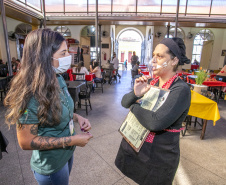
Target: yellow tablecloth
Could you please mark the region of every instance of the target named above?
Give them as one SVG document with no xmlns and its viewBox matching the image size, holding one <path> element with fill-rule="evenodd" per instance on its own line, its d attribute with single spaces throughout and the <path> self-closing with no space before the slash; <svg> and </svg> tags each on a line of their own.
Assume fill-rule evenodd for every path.
<svg viewBox="0 0 226 185">
<path fill-rule="evenodd" d="M 200 95 L 200 94 L 193 91 L 191 91 L 191 104 L 189 110 L 188 115 L 196 117 L 207 120 L 213 120 L 213 124 L 215 127 L 216 121 L 220 119 L 220 115 L 218 107 L 216 102 L 204 96 Z"/>
</svg>

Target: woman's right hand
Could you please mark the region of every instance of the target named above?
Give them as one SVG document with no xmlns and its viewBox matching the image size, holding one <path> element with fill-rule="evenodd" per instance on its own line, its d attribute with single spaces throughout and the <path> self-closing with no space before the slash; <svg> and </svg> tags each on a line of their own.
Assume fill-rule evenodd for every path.
<svg viewBox="0 0 226 185">
<path fill-rule="evenodd" d="M 72 137 L 76 140 L 75 143 L 76 146 L 84 147 L 89 141 L 92 137 L 93 137 L 91 133 L 87 132 L 79 134 L 72 136 L 70 137 Z"/>
<path fill-rule="evenodd" d="M 148 79 L 152 78 L 150 77 L 152 76 L 145 77 L 147 76 L 142 76 L 135 80 L 134 89 L 134 93 L 137 97 L 141 97 L 149 90 L 151 86 L 146 83 L 148 83 Z"/>
</svg>

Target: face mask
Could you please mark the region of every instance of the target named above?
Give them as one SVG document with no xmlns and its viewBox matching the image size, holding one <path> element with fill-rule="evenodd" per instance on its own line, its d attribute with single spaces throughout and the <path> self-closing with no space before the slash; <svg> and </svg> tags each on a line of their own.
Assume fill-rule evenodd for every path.
<svg viewBox="0 0 226 185">
<path fill-rule="evenodd" d="M 152 58 L 151 62 L 150 60 L 148 67 L 150 72 L 151 71 L 154 69 L 158 69 L 167 67 L 168 63 L 168 61 L 165 61 L 162 65 L 158 65 L 158 64 L 155 66 L 153 66 L 153 62 L 156 62 L 156 58 Z"/>
<path fill-rule="evenodd" d="M 163 68 L 167 67 L 168 63 L 168 62 L 165 61 L 162 65 L 158 65 L 157 63 L 156 69 Z"/>
<path fill-rule="evenodd" d="M 69 69 L 71 65 L 71 62 L 72 58 L 70 54 L 69 56 L 56 59 L 54 58 L 52 58 L 59 61 L 59 65 L 58 68 L 53 67 L 55 71 L 58 75 L 58 73 L 63 73 L 67 71 Z"/>
</svg>

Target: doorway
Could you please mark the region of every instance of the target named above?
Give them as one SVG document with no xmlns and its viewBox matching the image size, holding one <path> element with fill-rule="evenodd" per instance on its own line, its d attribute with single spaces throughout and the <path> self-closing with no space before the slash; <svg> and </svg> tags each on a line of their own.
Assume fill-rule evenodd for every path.
<svg viewBox="0 0 226 185">
<path fill-rule="evenodd" d="M 124 61 L 127 60 L 127 64 L 128 64 L 127 68 L 130 69 L 131 69 L 131 60 L 132 52 L 135 51 L 137 56 L 139 57 L 139 61 L 142 62 L 142 58 L 143 58 L 141 50 L 142 50 L 142 44 L 144 40 L 143 34 L 138 29 L 129 27 L 131 28 L 126 28 L 120 31 L 117 37 L 116 41 L 118 44 L 118 48 L 116 48 L 116 49 L 118 53 L 118 58 L 121 64 L 120 66 L 122 66 Z"/>
</svg>

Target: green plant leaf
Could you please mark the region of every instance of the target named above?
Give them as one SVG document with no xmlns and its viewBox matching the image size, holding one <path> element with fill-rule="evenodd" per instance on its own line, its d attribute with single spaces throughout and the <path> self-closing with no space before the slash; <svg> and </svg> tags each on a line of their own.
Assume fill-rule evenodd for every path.
<svg viewBox="0 0 226 185">
<path fill-rule="evenodd" d="M 202 84 L 205 80 L 207 78 L 208 74 L 207 72 L 203 70 L 198 70 L 200 71 L 196 73 L 197 77 L 195 80 L 196 80 L 196 84 L 198 85 L 202 85 Z"/>
</svg>

